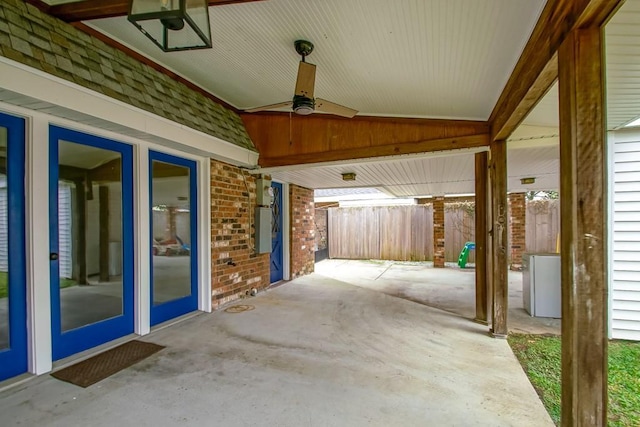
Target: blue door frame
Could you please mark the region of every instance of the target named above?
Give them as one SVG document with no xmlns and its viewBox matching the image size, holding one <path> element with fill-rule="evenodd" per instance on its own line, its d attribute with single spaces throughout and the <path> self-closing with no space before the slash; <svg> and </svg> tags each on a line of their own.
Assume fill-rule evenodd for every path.
<svg viewBox="0 0 640 427">
<path fill-rule="evenodd" d="M 25 246 L 25 198 L 24 194 L 25 172 L 25 121 L 20 118 L 0 113 L 0 127 L 7 129 L 7 155 L 6 160 L 8 233 L 8 263 L 9 267 L 8 280 L 9 343 L 7 348 L 0 351 L 0 381 L 26 372 L 28 368 L 27 351 L 26 275 L 25 264 L 26 255 Z"/>
<path fill-rule="evenodd" d="M 58 205 L 59 156 L 59 144 L 61 140 L 117 152 L 121 155 L 122 217 L 122 254 L 123 307 L 121 315 L 67 331 L 62 331 L 61 318 L 61 305 L 59 285 L 59 259 L 50 260 L 52 336 L 53 360 L 57 360 L 118 338 L 134 332 L 134 291 L 133 287 L 134 267 L 133 240 L 133 149 L 130 145 L 99 137 L 51 125 L 49 131 L 49 162 L 50 171 L 49 186 L 50 208 L 49 212 L 50 224 L 50 253 L 59 254 Z"/>
<path fill-rule="evenodd" d="M 274 283 L 283 279 L 283 209 L 282 184 L 280 183 L 272 182 L 272 187 L 274 191 L 274 199 L 272 207 L 272 251 L 270 257 L 270 283 Z"/>
<path fill-rule="evenodd" d="M 151 324 L 152 326 L 198 309 L 198 254 L 197 211 L 198 207 L 197 200 L 197 163 L 194 161 L 154 151 L 149 151 L 149 170 L 150 218 L 153 218 L 153 197 L 152 166 L 154 161 L 158 161 L 188 168 L 189 172 L 190 238 L 190 267 L 191 295 L 154 305 L 153 287 L 153 273 L 150 284 Z M 150 224 L 151 247 L 153 245 L 153 219 Z M 153 272 L 153 252 L 150 252 L 150 259 L 151 271 Z"/>
</svg>

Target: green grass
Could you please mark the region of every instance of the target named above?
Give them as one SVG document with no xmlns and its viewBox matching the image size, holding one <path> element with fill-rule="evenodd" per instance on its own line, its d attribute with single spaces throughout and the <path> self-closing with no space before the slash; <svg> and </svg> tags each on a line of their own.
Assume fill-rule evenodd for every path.
<svg viewBox="0 0 640 427">
<path fill-rule="evenodd" d="M 561 407 L 561 337 L 550 336 L 513 334 L 509 336 L 508 341 L 554 422 L 560 425 Z M 608 425 L 616 427 L 640 426 L 640 342 L 610 341 L 609 346 L 608 390 L 609 394 L 608 413 Z"/>
<path fill-rule="evenodd" d="M 0 272 L 0 298 L 6 298 L 8 295 L 8 272 Z M 60 281 L 60 288 L 65 288 L 77 285 L 75 281 L 71 279 L 61 278 Z"/>
</svg>

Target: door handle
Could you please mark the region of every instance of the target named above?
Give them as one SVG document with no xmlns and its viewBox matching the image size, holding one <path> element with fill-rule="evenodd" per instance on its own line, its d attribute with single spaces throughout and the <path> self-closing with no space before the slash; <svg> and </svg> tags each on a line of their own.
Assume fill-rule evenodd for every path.
<svg viewBox="0 0 640 427">
<path fill-rule="evenodd" d="M 51 261 L 55 261 L 58 260 L 59 256 L 58 253 L 50 253 L 50 259 Z"/>
</svg>

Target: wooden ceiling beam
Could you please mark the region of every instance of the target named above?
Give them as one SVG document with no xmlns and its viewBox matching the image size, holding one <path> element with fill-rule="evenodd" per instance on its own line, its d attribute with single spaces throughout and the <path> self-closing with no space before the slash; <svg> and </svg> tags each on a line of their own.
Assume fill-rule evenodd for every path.
<svg viewBox="0 0 640 427">
<path fill-rule="evenodd" d="M 546 93 L 556 80 L 558 75 L 557 52 L 560 45 L 574 29 L 604 25 L 625 0 L 548 0 L 521 55 L 490 116 L 492 140 L 503 140 L 509 137 L 512 133 Z"/>
<path fill-rule="evenodd" d="M 128 15 L 130 0 L 84 0 L 78 2 L 68 3 L 51 6 L 46 9 L 49 14 L 69 23 L 74 22 Z M 218 6 L 231 4 L 252 2 L 265 0 L 208 0 L 209 6 Z"/>
<path fill-rule="evenodd" d="M 271 167 L 390 156 L 469 148 L 487 147 L 489 143 L 489 127 L 487 122 L 474 121 L 390 118 L 357 116 L 351 119 L 319 114 L 304 117 L 287 113 L 260 113 L 256 114 L 240 113 L 246 129 L 260 154 L 258 163 L 263 167 Z"/>
</svg>

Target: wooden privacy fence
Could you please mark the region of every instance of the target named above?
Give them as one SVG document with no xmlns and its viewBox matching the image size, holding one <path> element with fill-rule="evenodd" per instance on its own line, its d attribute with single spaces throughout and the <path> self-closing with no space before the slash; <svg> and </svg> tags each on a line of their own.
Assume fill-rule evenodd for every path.
<svg viewBox="0 0 640 427">
<path fill-rule="evenodd" d="M 361 259 L 380 259 L 414 261 L 423 261 L 433 259 L 433 211 L 431 205 L 414 205 L 410 206 L 370 207 L 329 208 L 329 257 L 334 258 Z"/>
<path fill-rule="evenodd" d="M 330 258 L 359 259 L 376 259 L 406 261 L 424 261 L 433 259 L 433 210 L 431 204 L 425 205 L 333 208 L 328 209 L 328 242 Z M 536 253 L 555 252 L 559 230 L 559 200 L 539 200 L 527 202 L 526 219 L 526 252 Z M 473 202 L 445 203 L 445 262 L 456 262 L 465 242 L 475 240 L 475 224 Z M 475 251 L 471 251 L 468 262 L 475 263 Z"/>
<path fill-rule="evenodd" d="M 460 254 L 466 242 L 475 242 L 475 211 L 473 202 L 458 202 L 456 203 L 445 203 L 445 262 L 457 262 Z M 469 252 L 468 263 L 475 263 L 475 250 Z"/>
<path fill-rule="evenodd" d="M 535 253 L 545 253 L 556 252 L 558 238 L 560 231 L 560 200 L 535 200 L 527 202 L 526 221 L 526 252 Z"/>
</svg>

